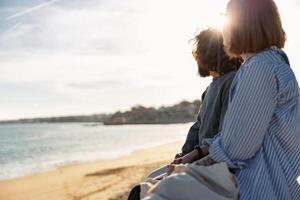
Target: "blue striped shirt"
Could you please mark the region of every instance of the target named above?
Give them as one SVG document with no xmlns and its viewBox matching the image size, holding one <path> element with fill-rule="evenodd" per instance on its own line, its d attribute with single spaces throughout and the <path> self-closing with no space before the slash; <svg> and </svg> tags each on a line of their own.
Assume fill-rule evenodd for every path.
<svg viewBox="0 0 300 200">
<path fill-rule="evenodd" d="M 240 200 L 263 200 L 267 199 L 278 200 L 300 200 L 300 186 L 296 180 L 300 173 L 300 101 L 298 84 L 294 74 L 290 67 L 288 59 L 285 53 L 277 48 L 273 47 L 269 49 L 253 55 L 248 59 L 244 63 L 238 71 L 234 80 L 231 86 L 228 109 L 223 123 L 222 130 L 210 143 L 209 153 L 214 160 L 220 162 L 226 162 L 228 166 L 232 169 L 238 180 L 240 185 Z"/>
</svg>

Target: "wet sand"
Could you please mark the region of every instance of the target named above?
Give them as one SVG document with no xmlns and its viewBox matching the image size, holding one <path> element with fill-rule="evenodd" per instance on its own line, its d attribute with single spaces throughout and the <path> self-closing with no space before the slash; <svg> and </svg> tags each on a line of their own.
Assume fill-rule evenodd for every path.
<svg viewBox="0 0 300 200">
<path fill-rule="evenodd" d="M 154 169 L 171 161 L 174 156 L 180 149 L 181 143 L 174 143 L 135 152 L 127 156 L 116 159 L 104 161 L 99 161 L 88 163 L 62 167 L 56 170 L 52 171 L 14 179 L 10 180 L 0 181 L 0 200 L 102 200 L 127 199 L 128 191 L 137 183 L 144 179 L 147 174 Z"/>
</svg>

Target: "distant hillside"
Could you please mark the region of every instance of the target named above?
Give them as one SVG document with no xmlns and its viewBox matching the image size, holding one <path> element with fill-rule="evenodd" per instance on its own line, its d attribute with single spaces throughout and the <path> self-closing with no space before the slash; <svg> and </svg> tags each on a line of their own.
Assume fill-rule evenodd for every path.
<svg viewBox="0 0 300 200">
<path fill-rule="evenodd" d="M 75 122 L 98 123 L 102 123 L 106 125 L 111 125 L 134 124 L 159 124 L 180 123 L 184 123 L 194 121 L 199 109 L 201 102 L 198 100 L 192 101 L 194 102 L 183 101 L 175 105 L 166 107 L 164 106 L 157 108 L 150 107 L 146 107 L 139 105 L 131 108 L 131 110 L 123 112 L 118 112 L 111 114 L 103 114 L 87 115 L 73 116 L 55 117 L 35 118 L 14 120 L 4 121 L 0 121 L 0 124 L 9 123 L 58 123 Z"/>
<path fill-rule="evenodd" d="M 73 116 L 55 117 L 36 118 L 26 119 L 13 120 L 5 121 L 0 121 L 0 123 L 41 123 L 58 123 L 77 122 L 96 122 L 103 123 L 109 115 L 103 114 L 98 114 L 96 115 L 85 115 Z"/>
<path fill-rule="evenodd" d="M 137 106 L 133 107 L 130 111 L 122 112 L 118 112 L 113 114 L 104 121 L 104 125 L 111 125 L 134 124 L 159 124 L 180 123 L 184 123 L 194 121 L 199 110 L 201 103 L 199 100 L 193 102 L 183 101 L 178 104 L 172 106 L 166 107 L 161 107 L 157 109 L 150 107 L 149 108 L 141 106 Z"/>
</svg>

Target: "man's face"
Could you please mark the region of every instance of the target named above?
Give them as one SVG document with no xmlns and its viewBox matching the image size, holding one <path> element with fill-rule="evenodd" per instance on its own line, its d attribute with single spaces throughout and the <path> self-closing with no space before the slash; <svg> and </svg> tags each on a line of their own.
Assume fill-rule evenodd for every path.
<svg viewBox="0 0 300 200">
<path fill-rule="evenodd" d="M 206 77 L 210 75 L 209 72 L 209 70 L 205 67 L 203 66 L 200 60 L 197 60 L 198 70 L 199 75 L 202 77 Z"/>
<path fill-rule="evenodd" d="M 210 75 L 208 69 L 206 67 L 205 68 L 201 62 L 201 56 L 194 50 L 192 53 L 193 56 L 197 63 L 198 69 L 198 74 L 202 77 L 206 77 Z"/>
</svg>

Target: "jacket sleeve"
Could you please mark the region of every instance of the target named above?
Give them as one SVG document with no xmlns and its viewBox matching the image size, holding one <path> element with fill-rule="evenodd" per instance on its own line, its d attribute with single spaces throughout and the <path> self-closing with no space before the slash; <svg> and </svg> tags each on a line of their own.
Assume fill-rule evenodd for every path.
<svg viewBox="0 0 300 200">
<path fill-rule="evenodd" d="M 189 130 L 186 140 L 183 146 L 182 147 L 181 152 L 182 150 L 182 155 L 184 155 L 192 151 L 196 145 L 199 145 L 199 130 L 201 123 L 201 119 L 200 114 L 201 106 L 197 116 L 197 120 L 192 126 Z M 201 97 L 201 101 L 203 102 L 207 91 L 207 88 L 203 93 Z"/>
<path fill-rule="evenodd" d="M 237 82 L 234 86 L 232 93 L 232 98 L 227 110 L 221 132 L 217 138 L 212 143 L 209 150 L 211 157 L 218 162 L 226 162 L 230 168 L 242 168 L 247 167 L 246 161 L 254 157 L 261 147 L 264 137 L 267 132 L 275 107 L 275 97 L 277 89 L 277 85 L 273 66 L 269 64 L 261 62 L 255 62 L 243 67 Z"/>
<path fill-rule="evenodd" d="M 199 140 L 198 135 L 200 123 L 198 121 L 193 124 L 193 125 L 189 130 L 186 140 L 182 148 L 182 155 L 184 155 L 192 151 L 197 144 L 198 146 Z"/>
</svg>

